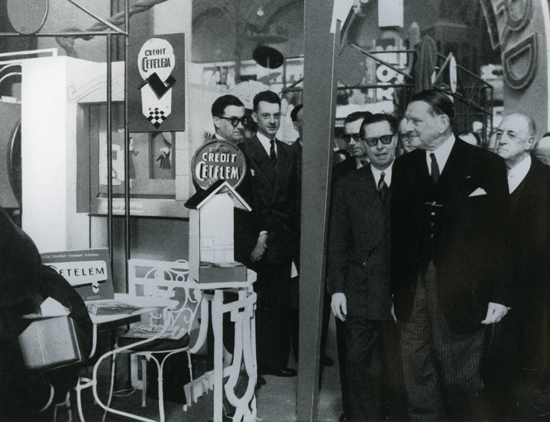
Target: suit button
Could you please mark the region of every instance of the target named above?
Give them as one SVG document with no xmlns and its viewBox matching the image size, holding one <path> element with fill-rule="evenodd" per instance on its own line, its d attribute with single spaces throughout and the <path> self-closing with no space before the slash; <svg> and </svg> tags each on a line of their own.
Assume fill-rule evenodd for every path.
<svg viewBox="0 0 550 422">
<path fill-rule="evenodd" d="M 435 212 L 431 212 L 431 215 L 434 216 L 435 216 Z"/>
<path fill-rule="evenodd" d="M 430 238 L 433 238 L 434 236 L 433 232 L 431 235 L 430 233 Z"/>
<path fill-rule="evenodd" d="M 362 263 L 363 266 L 367 266 L 367 263 L 365 262 Z"/>
</svg>

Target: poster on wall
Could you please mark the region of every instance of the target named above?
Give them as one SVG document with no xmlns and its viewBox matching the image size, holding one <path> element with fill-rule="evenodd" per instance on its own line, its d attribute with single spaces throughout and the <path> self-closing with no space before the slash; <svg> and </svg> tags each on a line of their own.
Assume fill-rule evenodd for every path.
<svg viewBox="0 0 550 422">
<path fill-rule="evenodd" d="M 152 38 L 136 37 L 130 37 L 128 73 L 129 77 L 127 98 L 128 104 L 128 126 L 130 132 L 177 131 L 184 131 L 185 127 L 185 41 L 184 34 L 171 34 L 167 35 L 156 35 Z"/>
</svg>

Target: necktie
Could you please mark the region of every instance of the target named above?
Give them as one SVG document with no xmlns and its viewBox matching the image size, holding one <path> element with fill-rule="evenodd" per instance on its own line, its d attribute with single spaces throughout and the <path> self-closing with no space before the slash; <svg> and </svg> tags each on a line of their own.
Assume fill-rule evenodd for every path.
<svg viewBox="0 0 550 422">
<path fill-rule="evenodd" d="M 275 150 L 275 140 L 271 140 L 270 143 L 271 143 L 270 152 L 270 159 L 272 163 L 273 167 L 275 167 L 277 162 L 277 158 Z"/>
<path fill-rule="evenodd" d="M 431 163 L 431 174 L 432 180 L 436 185 L 438 182 L 438 180 L 440 176 L 440 172 L 436 158 L 434 154 L 435 153 L 430 153 Z"/>
<path fill-rule="evenodd" d="M 385 173 L 381 171 L 381 175 L 378 184 L 378 192 L 381 199 L 383 201 L 385 197 L 388 190 L 388 186 L 385 181 Z"/>
</svg>

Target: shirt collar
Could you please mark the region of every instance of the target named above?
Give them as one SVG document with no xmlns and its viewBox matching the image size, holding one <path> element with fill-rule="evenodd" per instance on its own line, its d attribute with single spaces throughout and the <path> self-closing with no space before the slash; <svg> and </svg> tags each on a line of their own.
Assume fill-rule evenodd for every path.
<svg viewBox="0 0 550 422">
<path fill-rule="evenodd" d="M 521 162 L 508 171 L 508 178 L 509 192 L 511 193 L 515 191 L 515 190 L 524 179 L 529 171 L 531 166 L 532 160 L 530 155 L 527 155 Z"/>
<path fill-rule="evenodd" d="M 389 167 L 383 170 L 380 170 L 371 165 L 370 167 L 375 180 L 376 185 L 377 187 L 381 176 L 381 173 L 384 172 L 384 180 L 388 188 L 391 184 L 392 174 L 393 162 L 392 162 Z"/>
<path fill-rule="evenodd" d="M 271 139 L 266 137 L 266 136 L 259 132 L 257 132 L 257 137 L 263 147 L 266 151 L 269 156 L 270 153 L 271 143 Z M 277 144 L 276 142 L 274 143 L 275 147 L 275 151 L 277 154 Z"/>
<path fill-rule="evenodd" d="M 435 155 L 439 169 L 440 174 L 442 173 L 450 154 L 455 142 L 455 138 L 452 133 L 447 140 L 442 143 L 436 150 L 432 151 L 426 151 L 426 160 L 428 165 L 428 169 L 431 175 L 431 161 L 430 154 L 432 153 Z"/>
</svg>

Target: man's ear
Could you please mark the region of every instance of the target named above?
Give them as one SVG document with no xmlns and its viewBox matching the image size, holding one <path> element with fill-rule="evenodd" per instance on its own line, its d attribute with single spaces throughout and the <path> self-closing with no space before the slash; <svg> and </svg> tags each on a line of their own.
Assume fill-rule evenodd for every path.
<svg viewBox="0 0 550 422">
<path fill-rule="evenodd" d="M 213 119 L 213 123 L 215 127 L 215 128 L 219 129 L 220 125 L 220 118 L 216 116 L 214 116 Z"/>
<path fill-rule="evenodd" d="M 440 124 L 439 127 L 439 131 L 441 134 L 445 132 L 448 128 L 450 125 L 450 121 L 449 117 L 445 114 L 441 114 L 439 117 Z"/>
<path fill-rule="evenodd" d="M 254 122 L 257 123 L 258 121 L 257 115 L 255 111 L 252 111 L 251 116 Z"/>
<path fill-rule="evenodd" d="M 299 132 L 299 127 L 297 123 L 298 122 L 293 121 L 292 124 L 293 122 L 293 126 L 296 131 Z"/>
<path fill-rule="evenodd" d="M 528 138 L 525 145 L 525 149 L 530 152 L 531 151 L 533 151 L 535 144 L 535 138 L 532 136 Z"/>
</svg>

